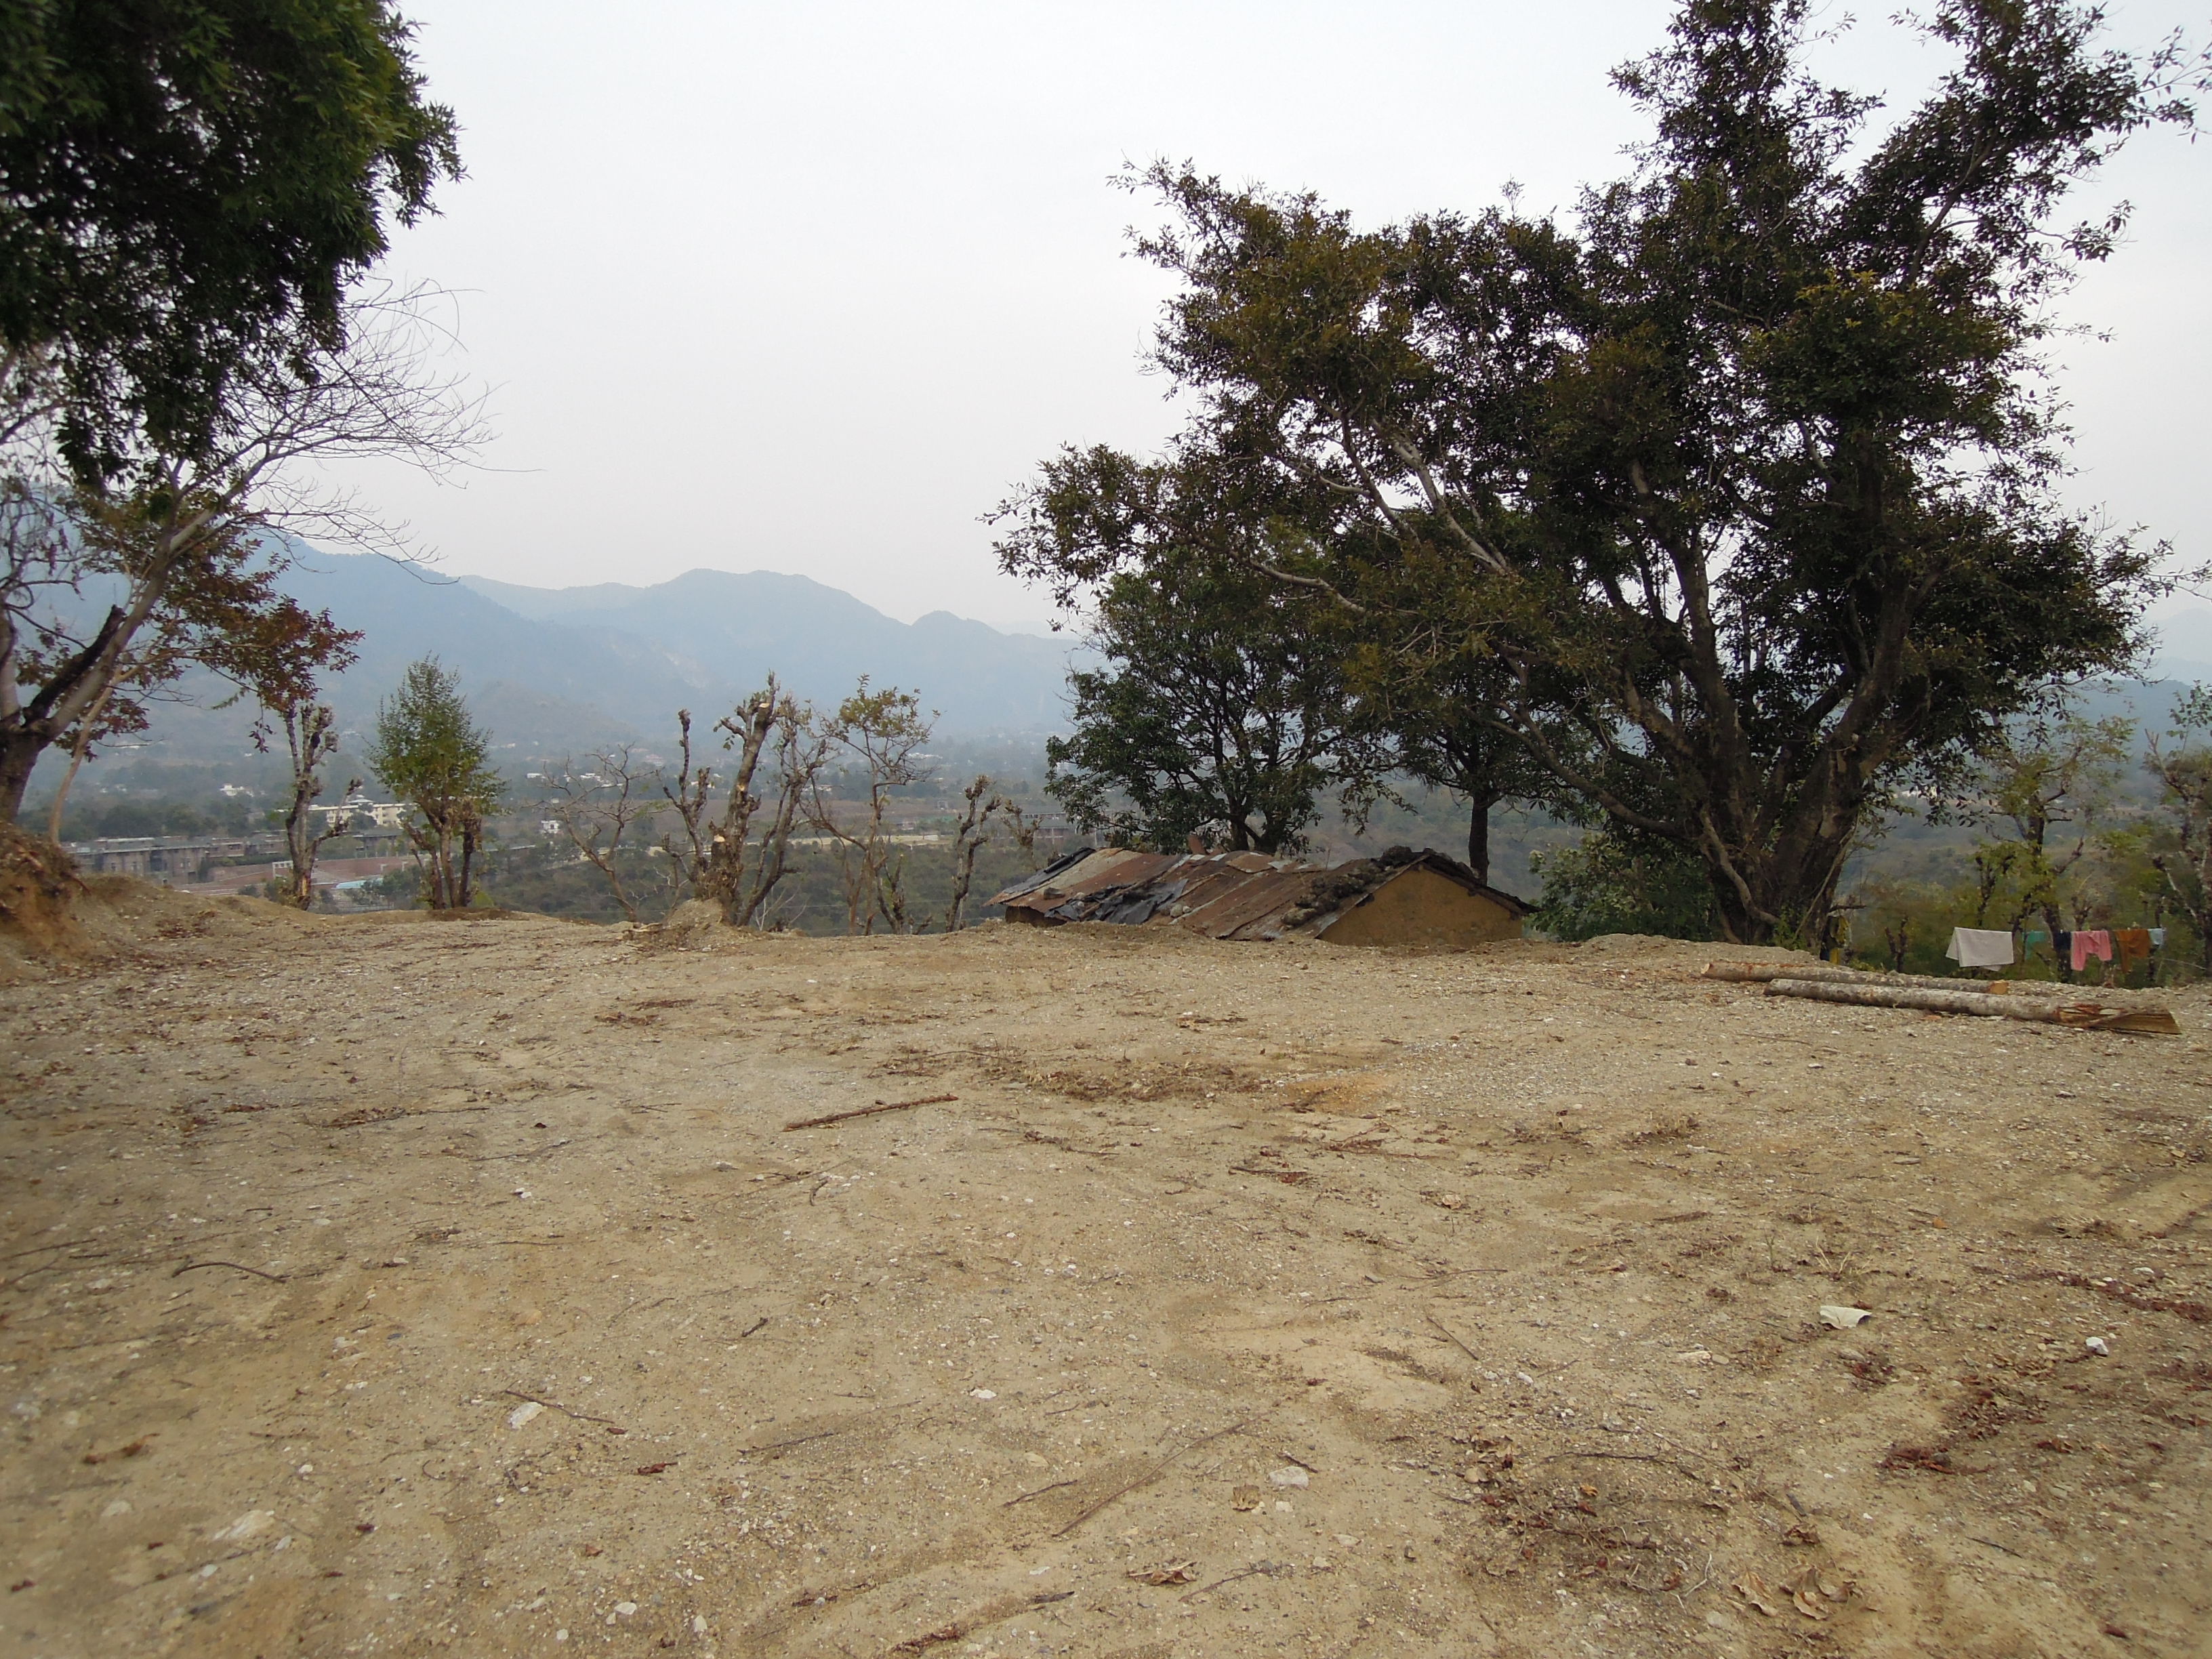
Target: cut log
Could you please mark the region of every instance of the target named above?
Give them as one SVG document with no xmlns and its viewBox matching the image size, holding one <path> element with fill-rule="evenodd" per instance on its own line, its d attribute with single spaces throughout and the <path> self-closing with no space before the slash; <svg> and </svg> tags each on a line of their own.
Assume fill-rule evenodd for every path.
<svg viewBox="0 0 2212 1659">
<path fill-rule="evenodd" d="M 2158 1006 L 2130 1009 L 2105 1008 L 2093 1004 L 2062 1006 L 2055 1012 L 2055 1023 L 2083 1028 L 2131 1034 L 2181 1036 L 2180 1027 L 2170 1010 Z"/>
<path fill-rule="evenodd" d="M 2085 1029 L 2148 1035 L 2179 1035 L 2179 1028 L 2170 1010 L 2159 1007 L 2121 1009 L 2090 1003 L 2064 1005 L 2024 998 L 1991 997 L 1984 992 L 1800 979 L 1777 979 L 1768 984 L 1767 994 L 1855 1006 L 1887 1007 L 1942 1013 L 2005 1018 Z"/>
<path fill-rule="evenodd" d="M 1703 971 L 1705 977 L 1738 982 L 1768 982 L 1782 980 L 1920 988 L 1988 994 L 2039 991 L 2045 988 L 2034 982 L 1962 980 L 1925 975 L 1884 973 L 1875 974 L 1827 963 L 1717 960 L 1708 963 Z M 2063 995 L 2068 988 L 2054 984 L 2047 987 L 2051 995 Z"/>
<path fill-rule="evenodd" d="M 1863 977 L 1854 970 L 1821 963 L 1711 960 L 1703 967 L 1703 976 L 1727 981 L 1763 983 L 1780 979 L 1846 981 Z"/>
</svg>

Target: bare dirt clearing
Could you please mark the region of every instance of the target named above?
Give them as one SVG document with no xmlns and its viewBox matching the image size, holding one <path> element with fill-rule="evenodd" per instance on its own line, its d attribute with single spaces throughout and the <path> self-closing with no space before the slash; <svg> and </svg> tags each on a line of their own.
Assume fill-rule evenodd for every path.
<svg viewBox="0 0 2212 1659">
<path fill-rule="evenodd" d="M 1423 957 L 1088 927 L 866 941 L 709 934 L 678 951 L 634 933 L 538 920 L 319 919 L 108 886 L 121 958 L 10 989 L 1 1023 L 1 1357 L 12 1445 L 0 1486 L 0 1651 L 28 1655 L 662 1652 L 733 1655 L 2197 1654 L 2209 1650 L 2212 1000 L 2178 998 L 2179 1041 L 1790 1002 L 1694 978 L 1707 949 L 1600 944 Z M 788 1133 L 791 1121 L 945 1095 L 955 1097 Z M 1823 1327 L 1824 1304 L 1873 1310 L 1854 1330 Z"/>
</svg>

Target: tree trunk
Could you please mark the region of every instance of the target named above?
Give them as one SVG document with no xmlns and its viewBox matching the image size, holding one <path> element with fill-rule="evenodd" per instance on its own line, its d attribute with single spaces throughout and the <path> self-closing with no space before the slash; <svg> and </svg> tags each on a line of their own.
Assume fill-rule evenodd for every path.
<svg viewBox="0 0 2212 1659">
<path fill-rule="evenodd" d="M 48 838 L 58 845 L 68 795 L 88 750 L 91 734 L 106 705 L 115 684 L 112 680 L 103 689 L 88 713 L 79 720 L 76 736 L 71 746 L 70 764 L 57 787 L 50 817 Z"/>
<path fill-rule="evenodd" d="M 1477 879 L 1486 885 L 1490 880 L 1491 814 L 1498 797 L 1477 793 L 1473 796 L 1468 831 L 1467 863 Z"/>
<path fill-rule="evenodd" d="M 453 885 L 452 905 L 455 909 L 467 909 L 472 902 L 472 866 L 477 843 L 479 823 L 473 808 L 470 808 L 464 820 L 461 830 L 461 855 L 458 878 Z"/>
<path fill-rule="evenodd" d="M 16 823 L 34 766 L 46 744 L 28 732 L 11 730 L 0 732 L 0 822 Z"/>
<path fill-rule="evenodd" d="M 292 862 L 289 897 L 291 906 L 305 910 L 313 908 L 313 872 L 318 845 L 307 811 L 312 799 L 295 774 L 293 800 L 285 823 L 286 838 Z"/>
<path fill-rule="evenodd" d="M 453 834 L 449 825 L 441 823 L 437 828 L 433 864 L 431 908 L 441 910 L 453 908 L 454 884 Z"/>
<path fill-rule="evenodd" d="M 1806 949 L 1821 949 L 1831 928 L 1836 889 L 1849 834 L 1837 839 L 1821 836 L 1771 848 L 1753 860 L 1732 848 L 1725 865 L 1711 847 L 1699 848 L 1708 872 L 1723 939 L 1747 946 L 1787 942 Z"/>
</svg>

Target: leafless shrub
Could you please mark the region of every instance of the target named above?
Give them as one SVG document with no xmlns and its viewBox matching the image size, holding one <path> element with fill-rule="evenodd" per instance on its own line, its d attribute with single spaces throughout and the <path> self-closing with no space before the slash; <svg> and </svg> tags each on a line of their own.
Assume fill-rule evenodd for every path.
<svg viewBox="0 0 2212 1659">
<path fill-rule="evenodd" d="M 639 904 L 617 863 L 627 837 L 668 806 L 660 767 L 640 760 L 628 743 L 592 752 L 581 769 L 572 760 L 564 761 L 548 780 L 553 796 L 547 805 L 562 833 L 584 860 L 601 873 L 626 919 L 634 923 L 639 919 Z M 672 887 L 682 878 L 673 859 L 665 866 L 665 880 Z"/>
</svg>

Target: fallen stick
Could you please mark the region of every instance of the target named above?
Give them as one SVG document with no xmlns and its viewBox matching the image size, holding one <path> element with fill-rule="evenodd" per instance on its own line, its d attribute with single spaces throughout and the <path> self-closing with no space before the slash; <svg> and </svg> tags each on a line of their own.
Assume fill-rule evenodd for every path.
<svg viewBox="0 0 2212 1659">
<path fill-rule="evenodd" d="M 876 1587 L 874 1581 L 862 1580 L 854 1584 L 827 1591 L 818 1592 L 805 1590 L 787 1603 L 791 1607 L 800 1608 L 832 1603 L 846 1596 L 858 1595 Z"/>
<path fill-rule="evenodd" d="M 1186 1602 L 1198 1596 L 1219 1589 L 1224 1586 L 1257 1575 L 1275 1576 L 1290 1570 L 1287 1565 L 1267 1560 L 1262 1560 L 1188 1593 L 1179 1599 Z"/>
<path fill-rule="evenodd" d="M 870 1107 L 851 1109 L 787 1123 L 782 1127 L 787 1132 L 825 1126 L 859 1118 L 929 1104 L 951 1103 L 958 1100 L 957 1095 L 945 1094 L 894 1103 L 878 1102 Z"/>
<path fill-rule="evenodd" d="M 1047 1486 L 1023 1493 L 1002 1504 L 1001 1507 L 1012 1507 L 1032 1500 L 1051 1492 L 1062 1489 L 1077 1484 L 1073 1480 L 1054 1482 Z"/>
<path fill-rule="evenodd" d="M 1000 1598 L 962 1620 L 894 1644 L 889 1651 L 893 1656 L 918 1654 L 934 1645 L 960 1641 L 987 1626 L 1000 1623 L 1023 1612 L 1072 1599 L 1077 1592 L 1073 1589 Z"/>
<path fill-rule="evenodd" d="M 1425 1316 L 1431 1325 L 1471 1360 L 1479 1365 L 1482 1363 L 1480 1356 L 1466 1343 L 1441 1322 L 1433 1312 L 1425 1310 Z"/>
<path fill-rule="evenodd" d="M 2087 1003 L 2067 1005 L 1954 990 L 1939 990 L 1779 978 L 1768 984 L 1766 994 L 1857 1006 L 1887 1007 L 1932 1012 L 2006 1018 L 2081 1029 L 2148 1035 L 2180 1035 L 2179 1027 L 2170 1010 L 2159 1007 L 2123 1009 Z"/>
<path fill-rule="evenodd" d="M 755 1455 L 780 1451 L 848 1432 L 863 1427 L 874 1417 L 904 1409 L 924 1402 L 925 1396 L 851 1415 L 847 1420 L 823 1430 L 794 1437 L 758 1446 L 742 1446 L 734 1449 L 736 1455 Z"/>
</svg>

